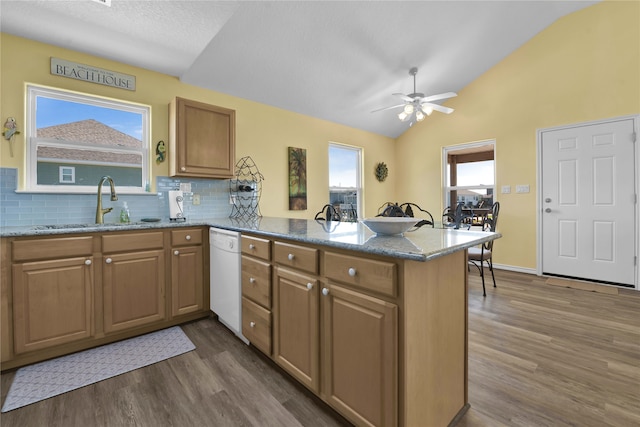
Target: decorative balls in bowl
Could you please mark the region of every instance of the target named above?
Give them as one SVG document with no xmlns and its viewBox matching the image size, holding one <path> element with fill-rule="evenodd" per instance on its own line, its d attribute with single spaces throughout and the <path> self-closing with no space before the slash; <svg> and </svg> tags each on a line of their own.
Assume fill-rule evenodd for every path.
<svg viewBox="0 0 640 427">
<path fill-rule="evenodd" d="M 379 235 L 399 235 L 407 231 L 416 225 L 419 221 L 419 219 L 411 217 L 375 217 L 371 218 L 365 218 L 360 221 L 372 231 Z"/>
</svg>

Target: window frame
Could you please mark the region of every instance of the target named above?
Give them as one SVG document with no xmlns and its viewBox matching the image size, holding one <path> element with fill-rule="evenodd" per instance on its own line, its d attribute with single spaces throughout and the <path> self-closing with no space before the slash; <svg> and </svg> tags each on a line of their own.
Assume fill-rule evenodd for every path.
<svg viewBox="0 0 640 427">
<path fill-rule="evenodd" d="M 68 90 L 27 83 L 26 88 L 26 127 L 25 192 L 38 193 L 69 194 L 95 194 L 98 182 L 93 185 L 49 185 L 39 185 L 37 179 L 38 160 L 37 151 L 39 145 L 54 146 L 81 149 L 93 146 L 87 143 L 77 142 L 60 143 L 60 140 L 53 138 L 37 138 L 36 115 L 37 98 L 41 96 L 54 99 L 119 110 L 140 114 L 142 119 L 142 126 L 140 139 L 143 145 L 138 149 L 109 147 L 109 153 L 134 153 L 142 157 L 141 172 L 141 181 L 139 186 L 119 185 L 114 175 L 118 193 L 125 194 L 149 194 L 147 191 L 151 176 L 150 156 L 151 134 L 151 106 L 128 101 Z M 86 161 L 72 161 L 78 164 L 86 164 Z M 110 165 L 119 165 L 116 163 L 104 163 Z"/>
<path fill-rule="evenodd" d="M 75 183 L 75 167 L 71 166 L 59 166 L 59 182 L 64 183 Z M 70 175 L 71 179 L 70 181 L 66 181 L 65 182 L 64 177 Z M 67 170 L 69 171 L 64 171 Z"/>
<path fill-rule="evenodd" d="M 335 142 L 330 142 L 327 149 L 328 159 L 328 171 L 330 175 L 331 160 L 330 151 L 332 147 L 345 150 L 353 151 L 357 154 L 356 159 L 356 204 L 357 202 L 356 213 L 358 218 L 363 218 L 364 206 L 363 208 L 364 198 L 364 182 L 362 174 L 363 166 L 363 148 L 356 146 Z M 329 175 L 328 195 L 330 199 L 331 188 L 335 188 L 339 189 L 342 188 L 347 189 L 353 187 L 331 187 Z"/>
<path fill-rule="evenodd" d="M 450 206 L 448 201 L 451 191 L 456 190 L 471 190 L 482 189 L 487 190 L 491 189 L 494 203 L 496 200 L 496 196 L 497 180 L 495 154 L 496 142 L 494 139 L 486 140 L 463 144 L 443 147 L 442 152 L 442 201 L 443 211 L 446 207 Z M 449 154 L 459 151 L 476 148 L 486 146 L 492 146 L 493 154 L 493 185 L 480 184 L 476 185 L 454 186 L 449 185 L 448 166 L 448 158 Z"/>
</svg>

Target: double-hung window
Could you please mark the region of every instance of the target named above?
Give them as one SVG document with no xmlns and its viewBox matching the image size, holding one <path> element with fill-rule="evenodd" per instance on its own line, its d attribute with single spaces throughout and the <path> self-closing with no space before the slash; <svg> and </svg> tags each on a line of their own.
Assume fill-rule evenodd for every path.
<svg viewBox="0 0 640 427">
<path fill-rule="evenodd" d="M 444 180 L 445 184 L 443 197 L 445 207 L 454 207 L 461 202 L 468 209 L 487 208 L 494 204 L 495 184 L 494 140 L 443 148 L 443 159 L 445 175 Z"/>
<path fill-rule="evenodd" d="M 149 180 L 150 106 L 39 86 L 27 85 L 28 108 L 27 113 L 27 163 L 26 190 L 40 192 L 93 193 L 102 176 L 111 176 L 120 193 L 131 193 L 144 192 Z"/>
<path fill-rule="evenodd" d="M 358 217 L 362 217 L 362 182 L 361 178 L 362 150 L 361 148 L 334 143 L 329 143 L 329 198 L 330 204 L 334 206 L 344 221 L 356 221 Z"/>
</svg>

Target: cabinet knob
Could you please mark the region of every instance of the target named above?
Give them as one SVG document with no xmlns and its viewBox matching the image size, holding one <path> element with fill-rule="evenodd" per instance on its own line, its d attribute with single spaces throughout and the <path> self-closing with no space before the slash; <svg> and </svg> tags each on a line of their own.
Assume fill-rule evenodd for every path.
<svg viewBox="0 0 640 427">
<path fill-rule="evenodd" d="M 356 276 L 357 272 L 358 271 L 354 268 L 349 268 L 348 271 L 349 276 L 354 277 Z"/>
<path fill-rule="evenodd" d="M 85 265 L 87 265 L 87 266 L 92 264 L 92 261 L 88 259 L 84 261 Z"/>
<path fill-rule="evenodd" d="M 306 286 L 309 290 L 313 289 L 313 285 L 314 287 L 313 283 L 309 282 L 309 284 L 308 282 Z"/>
<path fill-rule="evenodd" d="M 322 290 L 322 294 L 325 296 L 329 294 L 329 289 L 327 288 L 323 288 Z"/>
<path fill-rule="evenodd" d="M 186 167 L 182 166 L 184 167 L 181 167 L 181 171 L 184 171 L 182 172 L 186 171 Z"/>
<path fill-rule="evenodd" d="M 191 236 L 190 235 L 186 235 L 185 238 L 188 242 L 189 241 L 191 240 Z"/>
<path fill-rule="evenodd" d="M 112 263 L 112 259 L 110 258 L 106 258 L 105 262 L 108 264 L 111 264 Z"/>
<path fill-rule="evenodd" d="M 179 255 L 180 254 L 178 250 L 175 250 L 174 253 L 174 255 Z"/>
<path fill-rule="evenodd" d="M 256 323 L 253 321 L 250 322 L 250 327 L 253 328 L 255 327 Z"/>
<path fill-rule="evenodd" d="M 249 249 L 251 250 L 255 249 L 255 245 L 253 244 L 249 244 Z"/>
<path fill-rule="evenodd" d="M 287 257 L 289 261 L 291 261 L 295 258 L 294 254 L 289 253 Z"/>
<path fill-rule="evenodd" d="M 256 279 L 252 277 L 250 277 L 249 280 L 250 283 L 255 283 L 256 281 Z"/>
</svg>

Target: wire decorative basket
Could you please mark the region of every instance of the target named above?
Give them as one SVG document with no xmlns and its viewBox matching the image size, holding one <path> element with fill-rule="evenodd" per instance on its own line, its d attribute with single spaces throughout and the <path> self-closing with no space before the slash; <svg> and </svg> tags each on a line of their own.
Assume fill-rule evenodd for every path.
<svg viewBox="0 0 640 427">
<path fill-rule="evenodd" d="M 261 217 L 259 203 L 262 191 L 262 182 L 264 178 L 255 163 L 249 155 L 240 159 L 236 164 L 236 170 L 235 177 L 229 181 L 229 186 L 230 196 L 233 204 L 230 218 L 242 218 Z"/>
</svg>

